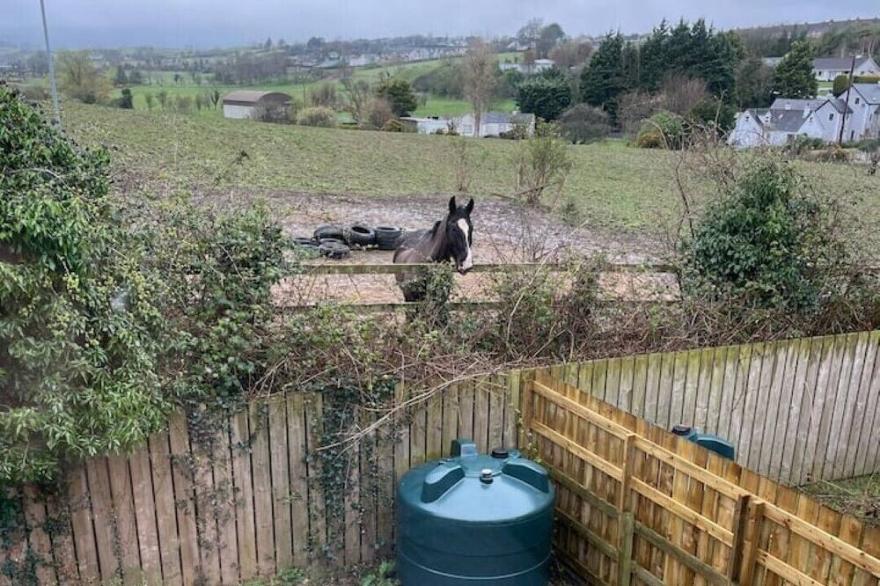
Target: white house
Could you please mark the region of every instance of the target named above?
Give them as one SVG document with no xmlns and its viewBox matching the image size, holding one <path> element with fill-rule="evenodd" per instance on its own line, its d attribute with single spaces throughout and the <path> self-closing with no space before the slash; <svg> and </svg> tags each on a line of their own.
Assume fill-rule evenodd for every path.
<svg viewBox="0 0 880 586">
<path fill-rule="evenodd" d="M 286 112 L 289 108 L 291 101 L 291 96 L 281 92 L 269 92 L 245 90 L 231 92 L 222 98 L 224 118 L 243 119 L 259 118 L 267 114 L 271 116 L 276 113 Z"/>
<path fill-rule="evenodd" d="M 880 84 L 853 84 L 848 100 L 852 115 L 852 129 L 856 131 L 855 136 L 852 140 L 880 138 Z M 842 100 L 846 99 L 846 91 L 838 97 Z"/>
<path fill-rule="evenodd" d="M 500 63 L 499 66 L 500 70 L 504 72 L 512 70 L 516 70 L 525 75 L 538 74 L 553 68 L 556 65 L 554 60 L 548 59 L 537 59 L 533 62 L 528 64 L 516 62 L 510 63 Z"/>
<path fill-rule="evenodd" d="M 845 124 L 844 139 L 848 141 L 861 138 L 861 128 L 852 108 L 848 108 L 845 123 L 843 114 L 845 106 L 843 101 L 837 98 L 808 100 L 779 98 L 767 109 L 750 109 L 738 115 L 736 125 L 728 138 L 728 144 L 738 148 L 749 148 L 761 146 L 781 146 L 793 141 L 799 136 L 819 139 L 827 143 L 837 141 L 840 134 L 841 124 Z"/>
<path fill-rule="evenodd" d="M 431 117 L 416 117 L 411 116 L 407 117 L 402 117 L 401 121 L 419 134 L 436 134 L 439 132 L 446 132 L 454 127 L 454 120 L 437 116 Z"/>
<path fill-rule="evenodd" d="M 845 57 L 843 58 L 818 58 L 814 59 L 813 64 L 814 75 L 818 81 L 830 82 L 840 75 L 848 75 L 852 66 L 852 57 Z M 871 56 L 856 56 L 855 63 L 854 76 L 880 76 L 880 67 Z"/>
<path fill-rule="evenodd" d="M 529 137 L 534 133 L 536 120 L 534 114 L 487 112 L 482 115 L 478 134 L 475 130 L 475 116 L 470 113 L 456 118 L 430 117 L 404 117 L 400 119 L 420 134 L 432 134 L 443 133 L 453 130 L 461 136 L 472 137 L 494 137 L 513 130 L 518 126 L 522 126 Z"/>
</svg>

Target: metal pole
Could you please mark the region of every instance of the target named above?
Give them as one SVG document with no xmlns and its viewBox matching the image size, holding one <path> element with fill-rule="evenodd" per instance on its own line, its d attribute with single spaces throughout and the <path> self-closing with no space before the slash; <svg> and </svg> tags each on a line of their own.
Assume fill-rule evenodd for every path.
<svg viewBox="0 0 880 586">
<path fill-rule="evenodd" d="M 853 55 L 851 67 L 848 79 L 848 86 L 845 101 L 838 141 L 838 145 L 842 147 L 846 121 L 850 95 L 851 90 L 854 79 L 853 80 L 856 57 Z"/>
<path fill-rule="evenodd" d="M 54 114 L 53 122 L 60 130 L 61 124 L 60 111 L 57 90 L 56 80 L 54 66 L 54 62 L 51 50 L 49 39 L 44 0 L 40 0 L 41 9 L 45 43 L 48 62 L 48 69 L 49 73 Z"/>
</svg>

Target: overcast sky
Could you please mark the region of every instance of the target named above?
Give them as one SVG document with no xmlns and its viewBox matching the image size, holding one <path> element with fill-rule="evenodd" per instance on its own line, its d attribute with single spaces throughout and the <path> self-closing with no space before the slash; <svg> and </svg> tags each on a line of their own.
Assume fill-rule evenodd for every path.
<svg viewBox="0 0 880 586">
<path fill-rule="evenodd" d="M 45 0 L 53 43 L 58 48 L 103 47 L 147 45 L 175 47 L 205 47 L 238 45 L 264 40 L 267 36 L 292 42 L 318 36 L 333 39 L 370 38 L 414 34 L 494 36 L 513 33 L 527 20 L 538 16 L 547 22 L 558 21 L 568 34 L 600 34 L 614 28 L 626 33 L 647 31 L 664 17 L 670 20 L 705 18 L 719 28 L 880 16 L 880 0 L 433 0 Z M 42 42 L 39 0 L 0 0 L 0 42 L 36 46 Z"/>
</svg>

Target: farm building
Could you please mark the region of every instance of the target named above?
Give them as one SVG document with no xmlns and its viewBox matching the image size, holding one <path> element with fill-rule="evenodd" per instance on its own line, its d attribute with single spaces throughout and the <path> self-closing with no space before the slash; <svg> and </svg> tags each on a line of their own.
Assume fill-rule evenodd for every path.
<svg viewBox="0 0 880 586">
<path fill-rule="evenodd" d="M 462 116 L 453 118 L 435 117 L 402 117 L 402 121 L 413 130 L 421 134 L 431 134 L 444 133 L 452 129 L 461 136 L 474 137 L 494 137 L 511 131 L 518 126 L 524 127 L 525 133 L 530 136 L 534 133 L 535 125 L 535 116 L 532 114 L 492 112 L 486 112 L 481 119 L 479 133 L 475 132 L 475 119 L 473 114 L 469 113 Z"/>
<path fill-rule="evenodd" d="M 241 90 L 232 92 L 223 97 L 223 114 L 225 118 L 238 119 L 262 119 L 266 117 L 273 118 L 287 113 L 292 98 L 287 94 L 280 92 Z"/>
</svg>

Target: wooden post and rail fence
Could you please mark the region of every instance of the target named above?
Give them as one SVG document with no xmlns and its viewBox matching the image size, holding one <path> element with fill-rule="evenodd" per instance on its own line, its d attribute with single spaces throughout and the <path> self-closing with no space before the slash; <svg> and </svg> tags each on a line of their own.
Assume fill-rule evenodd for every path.
<svg viewBox="0 0 880 586">
<path fill-rule="evenodd" d="M 32 486 L 10 496 L 22 505 L 16 528 L 3 528 L 0 543 L 0 584 L 17 584 L 15 570 L 28 566 L 38 584 L 236 584 L 292 566 L 366 564 L 393 555 L 395 485 L 410 467 L 447 455 L 453 438 L 472 437 L 482 452 L 500 445 L 526 450 L 550 469 L 558 491 L 555 550 L 585 581 L 611 585 L 643 584 L 880 585 L 880 529 L 829 509 L 791 487 L 811 479 L 828 479 L 880 472 L 880 331 L 846 335 L 607 359 L 475 377 L 453 384 L 395 416 L 395 429 L 382 428 L 349 449 L 342 493 L 332 496 L 322 482 L 322 460 L 312 457 L 323 442 L 328 400 L 319 393 L 292 392 L 253 402 L 248 410 L 234 415 L 208 446 L 196 442 L 181 415 L 132 454 L 97 458 L 70 467 L 64 494 L 47 495 Z M 687 423 L 729 438 L 737 447 L 737 462 L 726 461 L 666 431 L 674 423 Z M 398 386 L 394 400 L 401 404 L 421 391 Z M 366 411 L 355 416 L 363 430 L 377 415 Z M 334 497 L 343 501 L 332 514 Z"/>
</svg>

